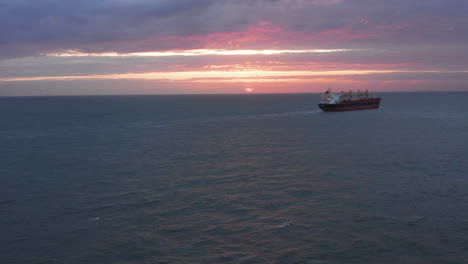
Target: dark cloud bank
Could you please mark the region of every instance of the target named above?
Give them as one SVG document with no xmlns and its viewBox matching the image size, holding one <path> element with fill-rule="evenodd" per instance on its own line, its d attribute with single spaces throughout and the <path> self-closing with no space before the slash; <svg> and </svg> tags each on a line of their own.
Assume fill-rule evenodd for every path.
<svg viewBox="0 0 468 264">
<path fill-rule="evenodd" d="M 340 0 L 328 1 L 324 0 L 306 1 L 284 0 L 257 1 L 237 0 L 220 1 L 210 0 L 165 0 L 161 1 L 129 0 L 84 0 L 80 1 L 46 0 L 29 1 L 23 0 L 1 0 L 0 5 L 0 58 L 19 57 L 37 54 L 43 52 L 77 49 L 96 52 L 105 51 L 134 51 L 168 49 L 172 47 L 156 39 L 167 37 L 199 36 L 219 32 L 230 32 L 241 31 L 262 21 L 266 21 L 280 27 L 289 32 L 294 32 L 303 36 L 313 36 L 329 30 L 357 32 L 362 35 L 376 35 L 372 37 L 334 39 L 322 42 L 316 39 L 306 40 L 297 40 L 297 46 L 369 47 L 399 47 L 425 45 L 465 46 L 468 39 L 467 24 L 468 1 L 458 0 L 428 0 L 424 1 L 408 0 L 387 1 L 381 0 Z M 196 41 L 177 48 L 204 48 Z"/>
</svg>

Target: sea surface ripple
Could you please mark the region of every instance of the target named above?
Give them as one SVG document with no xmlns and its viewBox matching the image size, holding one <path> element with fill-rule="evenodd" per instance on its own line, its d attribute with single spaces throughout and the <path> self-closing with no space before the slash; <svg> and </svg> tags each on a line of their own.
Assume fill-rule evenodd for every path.
<svg viewBox="0 0 468 264">
<path fill-rule="evenodd" d="M 382 108 L 374 110 L 328 113 L 318 111 L 318 94 L 249 95 L 135 96 L 0 98 L 0 247 L 1 263 L 100 263 L 297 263 L 330 264 L 366 263 L 466 263 L 468 256 L 468 127 L 466 116 L 467 93 L 383 93 Z"/>
</svg>

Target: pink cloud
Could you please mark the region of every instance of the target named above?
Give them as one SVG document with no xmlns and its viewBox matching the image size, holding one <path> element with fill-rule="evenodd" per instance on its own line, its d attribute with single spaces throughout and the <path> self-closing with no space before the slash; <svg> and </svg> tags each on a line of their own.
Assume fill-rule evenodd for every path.
<svg viewBox="0 0 468 264">
<path fill-rule="evenodd" d="M 334 43 L 339 40 L 367 39 L 380 37 L 388 33 L 389 30 L 396 30 L 393 26 L 383 27 L 363 28 L 355 29 L 350 26 L 334 29 L 330 29 L 317 32 L 299 32 L 272 23 L 267 21 L 261 21 L 257 23 L 247 26 L 243 30 L 228 32 L 216 32 L 200 35 L 178 36 L 169 36 L 154 38 L 134 43 L 132 45 L 144 50 L 159 50 L 213 48 L 221 49 L 254 48 L 264 48 L 273 49 L 281 47 L 293 45 L 297 47 L 314 45 L 315 46 L 327 43 Z M 360 24 L 366 25 L 370 22 L 365 18 L 361 18 Z"/>
<path fill-rule="evenodd" d="M 140 51 L 157 50 L 198 49 L 208 48 L 215 49 L 254 49 L 258 48 L 269 49 L 274 49 L 291 46 L 298 47 L 323 47 L 329 44 L 336 46 L 337 41 L 343 45 L 347 44 L 342 40 L 352 40 L 375 39 L 394 34 L 404 28 L 402 25 L 393 25 L 368 27 L 369 21 L 367 18 L 361 18 L 352 24 L 340 28 L 330 29 L 314 32 L 296 31 L 283 26 L 274 24 L 268 21 L 262 21 L 249 25 L 238 31 L 224 32 L 220 31 L 199 35 L 177 36 L 169 36 L 153 38 L 137 41 L 130 43 L 121 43 L 126 50 L 136 50 Z M 361 26 L 355 27 L 356 23 Z"/>
<path fill-rule="evenodd" d="M 244 47 L 269 46 L 273 43 L 280 43 L 282 38 L 286 33 L 285 29 L 279 26 L 272 25 L 270 22 L 262 21 L 257 24 L 248 26 L 243 31 L 225 32 L 216 32 L 202 35 L 180 36 L 170 36 L 154 38 L 138 43 L 133 43 L 136 45 L 153 46 L 153 49 L 168 49 L 170 46 L 176 49 L 185 48 L 239 48 Z"/>
</svg>

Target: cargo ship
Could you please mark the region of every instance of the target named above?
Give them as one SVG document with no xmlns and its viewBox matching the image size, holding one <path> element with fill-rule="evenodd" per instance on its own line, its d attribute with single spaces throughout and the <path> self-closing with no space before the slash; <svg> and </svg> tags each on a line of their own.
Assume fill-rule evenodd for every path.
<svg viewBox="0 0 468 264">
<path fill-rule="evenodd" d="M 376 109 L 380 107 L 381 98 L 369 95 L 368 91 L 354 93 L 351 91 L 348 93 L 340 92 L 342 93 L 332 93 L 328 90 L 322 94 L 322 98 L 318 106 L 321 109 L 328 112 L 333 111 L 350 111 L 355 110 Z"/>
</svg>

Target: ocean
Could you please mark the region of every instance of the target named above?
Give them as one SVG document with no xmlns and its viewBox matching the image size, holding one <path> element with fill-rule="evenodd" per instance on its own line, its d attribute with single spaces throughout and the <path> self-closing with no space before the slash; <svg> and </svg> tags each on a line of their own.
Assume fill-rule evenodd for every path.
<svg viewBox="0 0 468 264">
<path fill-rule="evenodd" d="M 36 97 L 0 97 L 0 264 L 151 263 L 303 263 L 326 264 L 371 263 L 468 263 L 468 93 L 448 93 L 379 93 L 382 98 L 381 109 L 332 113 L 321 112 L 318 108 L 319 94 L 283 94 L 119 96 Z"/>
</svg>

